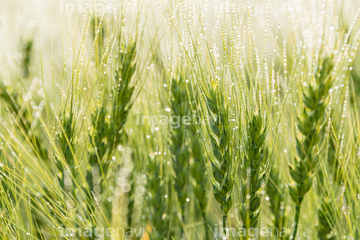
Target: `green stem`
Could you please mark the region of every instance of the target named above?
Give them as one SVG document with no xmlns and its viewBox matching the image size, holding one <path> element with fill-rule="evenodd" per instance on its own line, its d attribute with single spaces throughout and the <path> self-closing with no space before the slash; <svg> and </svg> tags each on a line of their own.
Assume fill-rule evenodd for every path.
<svg viewBox="0 0 360 240">
<path fill-rule="evenodd" d="M 203 222 L 204 220 L 205 234 L 205 239 L 210 239 L 209 234 L 207 228 L 207 223 L 205 211 L 203 214 L 202 212 Z"/>
<path fill-rule="evenodd" d="M 227 240 L 226 229 L 226 225 L 227 215 L 223 215 L 223 221 L 222 225 L 223 231 L 223 240 Z"/>
<path fill-rule="evenodd" d="M 295 223 L 292 234 L 290 240 L 295 240 L 298 228 L 299 222 L 300 213 L 301 203 L 298 205 L 296 205 L 295 212 Z"/>
<path fill-rule="evenodd" d="M 185 220 L 185 211 L 184 213 L 185 209 L 185 207 L 183 204 L 181 207 L 180 205 L 181 211 L 181 217 L 180 221 L 182 222 L 181 227 L 180 235 L 180 239 L 183 239 L 183 237 L 185 230 L 184 232 Z"/>
</svg>

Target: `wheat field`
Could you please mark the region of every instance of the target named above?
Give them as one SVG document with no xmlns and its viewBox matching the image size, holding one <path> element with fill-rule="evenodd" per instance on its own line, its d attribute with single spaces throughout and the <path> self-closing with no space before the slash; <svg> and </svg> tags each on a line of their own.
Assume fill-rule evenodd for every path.
<svg viewBox="0 0 360 240">
<path fill-rule="evenodd" d="M 1 0 L 0 5 L 0 240 L 42 239 L 191 240 L 317 239 L 322 240 L 360 240 L 360 51 L 360 4 L 355 0 L 279 0 L 273 1 L 207 0 Z"/>
</svg>

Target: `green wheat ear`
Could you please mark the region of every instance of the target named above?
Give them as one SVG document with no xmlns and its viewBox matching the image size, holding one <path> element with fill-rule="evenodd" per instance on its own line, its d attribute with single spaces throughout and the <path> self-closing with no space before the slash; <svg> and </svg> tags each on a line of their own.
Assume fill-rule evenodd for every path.
<svg viewBox="0 0 360 240">
<path fill-rule="evenodd" d="M 22 58 L 21 63 L 22 75 L 25 79 L 29 77 L 30 69 L 30 65 L 32 53 L 33 45 L 33 40 L 34 39 L 30 38 L 28 39 L 22 43 Z"/>
<path fill-rule="evenodd" d="M 172 198 L 169 187 L 172 184 L 169 177 L 170 173 L 167 163 L 170 158 L 170 154 L 166 154 L 167 144 L 166 138 L 158 131 L 151 131 L 151 127 L 147 125 L 137 125 L 134 128 L 134 133 L 149 136 L 149 138 L 132 138 L 134 146 L 134 159 L 138 166 L 135 166 L 143 175 L 146 180 L 145 184 L 144 201 L 145 206 L 144 211 L 141 215 L 149 236 L 151 240 L 166 239 L 170 239 L 171 223 L 171 213 L 173 209 L 171 206 L 172 202 Z M 150 108 L 148 108 L 150 114 L 156 112 Z M 141 112 L 140 117 L 145 116 Z M 164 154 L 157 154 L 157 152 L 161 152 Z"/>
<path fill-rule="evenodd" d="M 168 236 L 169 226 L 169 221 L 167 216 L 166 218 L 167 208 L 168 208 L 167 204 L 169 204 L 165 196 L 166 194 L 166 187 L 167 183 L 164 177 L 163 166 L 157 158 L 157 156 L 150 156 L 146 158 L 147 160 L 147 168 L 146 166 L 148 176 L 146 186 L 148 191 L 147 192 L 146 197 L 149 214 L 149 220 L 151 224 L 152 230 L 149 234 L 151 239 L 157 240 L 158 239 L 164 239 Z"/>
<path fill-rule="evenodd" d="M 324 124 L 325 111 L 329 100 L 329 91 L 333 83 L 334 78 L 331 73 L 334 65 L 333 61 L 333 57 L 326 57 L 320 65 L 312 80 L 303 93 L 303 98 L 304 106 L 302 114 L 298 118 L 298 123 L 297 125 L 299 132 L 296 138 L 296 148 L 297 152 L 294 165 L 289 165 L 291 177 L 293 181 L 289 186 L 289 191 L 292 201 L 296 204 L 295 223 L 291 239 L 295 239 L 299 222 L 300 212 L 300 208 L 305 195 L 311 188 L 314 176 L 319 160 L 317 147 L 321 137 L 321 129 Z"/>
<path fill-rule="evenodd" d="M 190 168 L 191 175 L 193 179 L 193 189 L 194 195 L 197 201 L 197 205 L 199 209 L 203 219 L 205 228 L 205 235 L 206 239 L 209 239 L 209 235 L 207 229 L 206 210 L 208 203 L 208 198 L 207 193 L 208 189 L 207 187 L 208 183 L 208 179 L 206 163 L 206 157 L 200 141 L 201 141 L 199 134 L 197 134 L 197 128 L 195 124 L 200 124 L 200 120 L 197 116 L 193 116 L 194 119 L 192 123 L 190 128 L 191 132 L 190 133 L 190 137 L 191 155 L 193 160 L 191 164 L 191 170 Z M 193 102 L 194 106 L 197 105 Z"/>
<path fill-rule="evenodd" d="M 230 128 L 228 119 L 228 106 L 225 105 L 224 96 L 218 85 L 214 83 L 207 92 L 205 101 L 209 112 L 210 118 L 209 125 L 206 125 L 211 142 L 211 153 L 208 155 L 212 174 L 212 181 L 214 196 L 216 200 L 220 205 L 223 216 L 223 228 L 225 232 L 227 215 L 232 206 L 232 200 L 231 196 L 233 191 L 233 185 L 232 163 L 230 147 Z"/>
<path fill-rule="evenodd" d="M 191 140 L 191 154 L 193 158 L 193 161 L 191 165 L 191 175 L 194 180 L 194 195 L 198 202 L 198 207 L 205 220 L 205 213 L 208 201 L 207 194 L 207 187 L 208 177 L 206 173 L 207 169 L 206 167 L 205 156 L 198 136 L 196 133 L 196 129 L 194 124 L 191 129 L 192 133 Z"/>
<path fill-rule="evenodd" d="M 286 197 L 285 190 L 286 192 L 286 187 L 281 176 L 279 166 L 273 165 L 271 169 L 269 178 L 268 183 L 266 189 L 267 194 L 269 197 L 270 206 L 270 210 L 273 216 L 273 225 L 274 229 L 277 233 L 286 226 L 287 219 L 285 213 L 285 207 Z M 280 237 L 281 240 L 285 240 L 289 238 L 288 235 Z"/>
<path fill-rule="evenodd" d="M 337 239 L 335 235 L 332 234 L 332 229 L 331 225 L 335 220 L 330 216 L 335 216 L 334 212 L 335 206 L 335 205 L 330 198 L 326 197 L 325 197 L 321 200 L 320 207 L 317 212 L 318 212 L 318 216 L 319 222 L 318 226 L 316 227 L 318 234 L 319 239 L 322 240 L 333 240 Z"/>
<path fill-rule="evenodd" d="M 93 16 L 91 19 L 90 24 L 90 32 L 93 43 L 95 40 L 95 52 L 94 57 L 97 62 L 98 65 L 100 60 L 101 62 L 103 52 L 104 52 L 105 41 L 106 35 L 106 30 L 102 21 L 101 23 L 102 18 Z"/>
<path fill-rule="evenodd" d="M 96 109 L 92 116 L 90 132 L 88 137 L 90 146 L 88 153 L 89 160 L 87 168 L 86 178 L 88 186 L 91 190 L 94 188 L 92 173 L 96 167 L 100 174 L 100 183 L 101 189 L 106 188 L 106 183 L 109 177 L 112 153 L 123 140 L 125 132 L 124 131 L 124 127 L 130 111 L 135 99 L 136 92 L 139 86 L 139 81 L 133 77 L 137 66 L 135 60 L 137 56 L 136 44 L 131 42 L 126 45 L 120 46 L 122 49 L 119 54 L 118 64 L 114 76 L 115 86 L 112 90 L 112 95 L 113 97 L 110 102 L 111 106 L 111 110 L 107 112 L 106 105 L 106 101 L 103 101 L 103 105 Z M 107 204 L 105 213 L 108 219 L 111 219 L 111 207 L 109 201 L 103 204 Z M 111 120 L 109 122 L 106 116 L 110 116 Z M 94 206 L 89 207 L 94 211 Z M 92 195 L 87 197 L 93 199 Z"/>
<path fill-rule="evenodd" d="M 317 228 L 319 240 L 334 240 L 337 238 L 333 233 L 333 226 L 335 222 L 335 217 L 337 214 L 337 210 L 336 205 L 333 200 L 332 194 L 336 195 L 339 193 L 341 184 L 343 180 L 343 169 L 341 168 L 341 164 L 338 153 L 339 147 L 339 143 L 337 139 L 338 133 L 336 125 L 333 121 L 330 127 L 329 135 L 328 144 L 326 144 L 327 150 L 327 156 L 326 167 L 325 172 L 333 179 L 330 190 L 325 184 L 326 178 L 323 169 L 319 169 L 317 176 L 317 187 L 319 198 L 320 203 L 320 207 L 317 212 L 319 221 Z M 330 119 L 334 119 L 333 115 Z"/>
<path fill-rule="evenodd" d="M 58 179 L 60 185 L 63 190 L 65 190 L 65 180 L 67 172 L 67 167 L 69 167 L 71 176 L 76 177 L 77 170 L 73 153 L 74 153 L 76 148 L 74 136 L 75 136 L 75 132 L 76 122 L 74 116 L 74 114 L 71 109 L 68 114 L 65 110 L 60 118 L 61 124 L 61 128 L 57 136 L 57 142 L 63 155 L 63 160 L 57 157 L 55 164 L 59 171 Z M 70 191 L 74 191 L 73 186 L 72 186 Z M 63 163 L 65 162 L 67 166 Z"/>
<path fill-rule="evenodd" d="M 20 110 L 22 106 L 21 102 L 21 98 L 18 93 L 19 92 L 14 91 L 10 92 L 2 82 L 0 82 L 0 99 L 2 99 L 8 107 L 8 109 L 15 119 L 19 128 L 23 133 L 24 137 L 28 139 L 34 150 L 36 155 L 43 160 L 46 161 L 49 159 L 47 150 L 43 140 L 42 141 L 41 135 L 39 135 L 35 129 L 32 129 L 32 118 L 30 112 L 26 108 L 21 111 Z"/>
<path fill-rule="evenodd" d="M 246 229 L 257 227 L 259 217 L 263 186 L 269 170 L 267 166 L 268 159 L 268 155 L 265 144 L 265 141 L 267 133 L 267 127 L 266 120 L 264 121 L 260 114 L 256 114 L 254 113 L 249 121 L 249 124 L 247 128 L 247 136 L 245 137 L 244 156 L 241 164 L 239 180 L 241 190 L 239 208 L 239 213 L 241 221 Z"/>
<path fill-rule="evenodd" d="M 190 168 L 190 153 L 188 148 L 187 137 L 188 137 L 187 126 L 181 122 L 180 126 L 176 127 L 170 129 L 170 141 L 169 148 L 171 152 L 173 157 L 172 166 L 174 173 L 174 189 L 176 192 L 178 201 L 180 208 L 183 222 L 184 220 L 185 208 L 186 200 L 188 197 L 187 188 L 188 188 Z M 175 77 L 171 83 L 171 98 L 170 103 L 172 115 L 181 119 L 189 114 L 190 110 L 189 107 L 186 83 L 184 78 L 180 75 L 176 80 Z"/>
</svg>

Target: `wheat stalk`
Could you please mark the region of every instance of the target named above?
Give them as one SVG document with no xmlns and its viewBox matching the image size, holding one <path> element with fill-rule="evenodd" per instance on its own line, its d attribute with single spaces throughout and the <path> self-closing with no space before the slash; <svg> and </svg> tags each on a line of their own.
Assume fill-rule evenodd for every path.
<svg viewBox="0 0 360 240">
<path fill-rule="evenodd" d="M 216 200 L 220 205 L 223 217 L 223 230 L 226 235 L 226 225 L 227 215 L 232 205 L 232 193 L 234 184 L 233 183 L 233 161 L 231 156 L 230 137 L 230 130 L 228 114 L 228 107 L 225 102 L 223 93 L 218 84 L 214 83 L 210 87 L 208 92 L 207 92 L 205 101 L 210 117 L 210 122 L 206 126 L 211 142 L 211 151 L 208 156 L 211 169 L 211 173 L 214 196 Z"/>
<path fill-rule="evenodd" d="M 271 168 L 268 183 L 266 187 L 266 192 L 269 197 L 270 204 L 269 208 L 273 216 L 273 225 L 277 234 L 278 234 L 280 230 L 286 226 L 287 219 L 286 218 L 285 211 L 286 203 L 285 205 L 287 194 L 286 187 L 282 178 L 281 177 L 281 170 L 278 165 L 273 164 Z M 288 240 L 288 236 L 281 236 L 280 239 Z"/>
<path fill-rule="evenodd" d="M 31 63 L 31 59 L 33 50 L 33 39 L 31 38 L 29 38 L 24 41 L 22 41 L 22 56 L 23 54 L 21 61 L 22 77 L 26 79 L 27 78 L 29 77 Z"/>
<path fill-rule="evenodd" d="M 168 236 L 169 232 L 169 222 L 168 218 L 165 214 L 167 213 L 167 205 L 166 192 L 167 184 L 164 177 L 164 167 L 159 162 L 156 156 L 151 156 L 147 158 L 147 173 L 149 174 L 146 185 L 148 190 L 147 197 L 147 201 L 149 213 L 149 220 L 151 224 L 152 229 L 150 234 L 150 238 L 155 240 L 160 239 L 164 239 Z"/>
<path fill-rule="evenodd" d="M 338 132 L 336 124 L 332 121 L 335 117 L 332 113 L 331 109 L 329 109 L 330 115 L 328 122 L 328 126 L 324 132 L 324 136 L 325 142 L 327 148 L 325 153 L 326 161 L 323 168 L 320 168 L 317 175 L 317 190 L 320 201 L 319 205 L 318 214 L 319 223 L 317 227 L 318 235 L 319 239 L 323 240 L 328 239 L 336 239 L 336 237 L 333 233 L 333 227 L 335 222 L 335 218 L 337 213 L 336 205 L 334 201 L 334 196 L 338 195 L 343 179 L 344 174 L 339 159 L 339 147 Z M 331 187 L 326 185 L 327 178 L 331 178 Z"/>
<path fill-rule="evenodd" d="M 140 148 L 138 147 L 134 148 L 134 157 L 139 166 L 137 166 L 139 173 L 142 173 L 146 180 L 145 185 L 145 191 L 144 195 L 145 199 L 145 204 L 144 213 L 146 213 L 146 218 L 144 218 L 144 225 L 146 225 L 149 238 L 154 240 L 161 239 L 169 239 L 170 235 L 170 214 L 172 210 L 170 206 L 171 202 L 170 189 L 171 178 L 169 178 L 169 173 L 166 164 L 170 157 L 170 154 L 166 154 L 167 143 L 165 138 L 160 131 L 158 132 L 151 131 L 146 125 L 136 125 L 134 128 L 134 134 L 144 134 L 149 138 L 133 139 L 134 143 L 136 142 L 138 146 L 143 146 Z M 152 112 L 151 106 L 147 109 Z M 143 116 L 142 113 L 139 115 Z"/>
<path fill-rule="evenodd" d="M 174 177 L 174 190 L 176 191 L 178 203 L 179 203 L 181 216 L 183 221 L 185 221 L 185 207 L 188 197 L 187 189 L 189 186 L 190 160 L 190 153 L 188 147 L 188 137 L 187 126 L 181 122 L 180 126 L 176 127 L 170 129 L 170 139 L 169 148 L 172 155 L 172 167 L 175 174 Z M 180 77 L 176 79 L 174 78 L 171 83 L 171 97 L 170 104 L 171 112 L 172 116 L 182 119 L 190 113 L 190 112 L 185 79 L 180 75 Z"/>
<path fill-rule="evenodd" d="M 42 160 L 47 161 L 48 157 L 47 151 L 43 139 L 42 141 L 41 135 L 37 134 L 37 133 L 32 125 L 32 119 L 31 115 L 27 109 L 23 105 L 21 101 L 21 97 L 17 91 L 13 90 L 14 91 L 9 91 L 4 84 L 0 81 L 0 98 L 5 102 L 8 107 L 8 109 L 11 114 L 15 119 L 17 126 L 24 136 L 29 142 L 32 146 L 34 151 Z"/>
<path fill-rule="evenodd" d="M 244 155 L 240 167 L 239 179 L 240 187 L 239 216 L 246 230 L 257 227 L 260 212 L 259 210 L 263 193 L 262 192 L 269 169 L 267 166 L 268 158 L 265 144 L 265 140 L 267 133 L 267 121 L 263 119 L 260 114 L 254 113 L 250 117 L 244 144 Z"/>
<path fill-rule="evenodd" d="M 206 165 L 206 160 L 204 151 L 200 142 L 200 138 L 198 135 L 196 125 L 192 123 L 191 128 L 191 132 L 190 136 L 191 142 L 191 155 L 193 159 L 190 170 L 192 178 L 195 180 L 193 184 L 193 189 L 194 195 L 197 200 L 197 204 L 205 224 L 205 229 L 206 239 L 209 239 L 209 237 L 206 225 L 206 209 L 208 204 L 207 189 L 208 177 L 206 173 L 207 170 Z M 195 124 L 199 124 L 198 120 Z"/>
<path fill-rule="evenodd" d="M 334 64 L 332 56 L 327 56 L 320 64 L 312 80 L 303 93 L 303 97 L 304 107 L 302 113 L 298 117 L 298 124 L 297 124 L 299 132 L 296 139 L 296 144 L 297 154 L 295 158 L 295 165 L 289 165 L 290 169 L 290 174 L 294 182 L 289 185 L 289 191 L 292 201 L 296 204 L 295 215 L 295 221 L 293 231 L 290 239 L 295 239 L 298 227 L 300 214 L 300 209 L 305 195 L 311 188 L 314 175 L 316 171 L 319 160 L 317 147 L 321 138 L 320 133 L 321 127 L 322 127 L 326 109 L 329 99 L 329 91 L 334 81 L 334 77 L 331 73 Z"/>
<path fill-rule="evenodd" d="M 89 156 L 89 164 L 87 170 L 87 182 L 90 189 L 94 189 L 95 184 L 93 177 L 93 170 L 99 171 L 100 177 L 99 181 L 101 189 L 106 188 L 109 175 L 109 171 L 112 160 L 112 153 L 123 140 L 124 130 L 124 126 L 134 101 L 134 97 L 138 86 L 138 81 L 133 77 L 136 67 L 136 44 L 131 42 L 125 46 L 119 46 L 123 49 L 119 53 L 119 62 L 114 77 L 116 84 L 112 91 L 111 107 L 112 106 L 110 113 L 107 109 L 105 105 L 100 107 L 92 114 L 91 131 L 89 136 L 90 150 L 88 154 Z M 106 214 L 107 218 L 111 220 L 111 207 L 108 205 Z M 92 195 L 88 197 L 92 199 Z M 109 115 L 112 120 L 109 120 Z M 106 100 L 102 103 L 105 104 Z"/>
<path fill-rule="evenodd" d="M 71 178 L 77 176 L 77 167 L 75 161 L 74 153 L 76 150 L 76 143 L 75 139 L 76 133 L 75 131 L 76 127 L 76 123 L 72 107 L 69 112 L 64 112 L 60 118 L 61 124 L 61 128 L 58 133 L 56 138 L 59 146 L 60 147 L 60 151 L 63 155 L 61 157 L 57 157 L 55 163 L 59 171 L 59 175 L 58 177 L 59 183 L 62 189 L 67 192 L 71 191 L 73 194 L 75 190 Z M 70 169 L 70 172 L 67 170 Z"/>
</svg>

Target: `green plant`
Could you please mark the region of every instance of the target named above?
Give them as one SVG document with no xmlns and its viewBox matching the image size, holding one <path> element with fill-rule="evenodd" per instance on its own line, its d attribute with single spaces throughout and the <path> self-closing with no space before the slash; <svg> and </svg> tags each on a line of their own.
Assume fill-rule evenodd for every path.
<svg viewBox="0 0 360 240">
<path fill-rule="evenodd" d="M 169 218 L 167 214 L 167 200 L 166 196 L 167 190 L 167 184 L 164 172 L 164 166 L 161 164 L 159 164 L 160 161 L 158 156 L 150 154 L 147 159 L 147 172 L 149 175 L 146 185 L 147 189 L 149 190 L 146 197 L 149 210 L 149 219 L 151 226 L 150 239 L 165 239 L 169 234 Z"/>
<path fill-rule="evenodd" d="M 46 162 L 48 158 L 45 142 L 42 139 L 42 137 L 34 126 L 32 126 L 33 118 L 29 112 L 27 104 L 23 100 L 19 93 L 14 89 L 10 90 L 0 81 L 0 97 L 6 105 L 5 105 L 14 119 L 19 129 L 23 136 L 32 146 L 33 150 L 39 158 Z"/>
<path fill-rule="evenodd" d="M 358 72 L 359 60 L 355 61 L 360 41 L 359 20 L 357 14 L 350 26 L 347 17 L 355 14 L 354 6 L 343 0 L 311 1 L 301 4 L 294 0 L 286 0 L 286 13 L 274 10 L 272 3 L 268 3 L 266 12 L 249 3 L 245 5 L 237 1 L 175 0 L 160 1 L 154 8 L 151 1 L 120 0 L 118 5 L 107 4 L 103 15 L 97 3 L 85 10 L 76 5 L 60 7 L 60 28 L 56 27 L 49 34 L 41 12 L 38 36 L 22 39 L 21 50 L 17 40 L 24 32 L 10 31 L 14 16 L 10 0 L 0 10 L 0 239 L 129 239 L 133 240 L 194 239 L 289 239 L 293 225 L 292 239 L 360 239 L 360 168 L 360 128 Z M 20 23 L 25 25 L 27 32 L 32 23 L 31 14 L 21 14 Z M 113 229 L 115 237 L 106 233 Z M 31 2 L 25 10 L 30 12 Z"/>
<path fill-rule="evenodd" d="M 325 133 L 325 142 L 327 149 L 327 155 L 325 165 L 324 163 L 326 169 L 320 168 L 317 175 L 317 190 L 320 200 L 320 206 L 318 210 L 318 215 L 319 223 L 317 227 L 318 235 L 319 239 L 323 240 L 328 239 L 337 239 L 333 231 L 333 227 L 335 223 L 335 217 L 337 213 L 337 207 L 334 202 L 337 195 L 338 196 L 341 189 L 342 178 L 342 169 L 339 160 L 339 156 L 337 152 L 339 149 L 338 136 L 338 132 L 334 122 L 333 124 L 329 119 L 330 123 L 328 133 Z M 326 186 L 329 177 L 332 181 L 332 188 Z M 326 135 L 328 136 L 326 139 Z"/>
<path fill-rule="evenodd" d="M 32 38 L 28 38 L 25 42 L 24 40 L 21 46 L 22 48 L 22 56 L 23 54 L 21 61 L 22 77 L 26 79 L 27 78 L 29 77 L 30 70 L 30 66 L 32 54 L 33 44 L 33 40 Z"/>
<path fill-rule="evenodd" d="M 199 209 L 203 219 L 205 227 L 205 235 L 206 239 L 210 238 L 207 228 L 206 223 L 207 225 L 206 216 L 206 210 L 208 203 L 208 199 L 207 194 L 208 190 L 207 187 L 208 183 L 208 179 L 206 163 L 206 156 L 201 144 L 201 139 L 197 131 L 198 131 L 195 124 L 200 124 L 198 116 L 193 116 L 194 120 L 190 127 L 190 134 L 189 132 L 190 137 L 191 155 L 193 160 L 191 164 L 190 171 L 193 181 L 193 189 L 194 195 L 197 201 L 197 205 Z"/>
<path fill-rule="evenodd" d="M 286 228 L 287 219 L 287 215 L 285 213 L 287 190 L 281 175 L 280 168 L 278 165 L 273 164 L 271 168 L 267 186 L 266 188 L 266 192 L 269 198 L 270 205 L 269 208 L 272 214 L 272 220 L 275 233 L 279 236 L 279 232 L 284 228 Z M 280 239 L 285 240 L 290 237 L 284 234 L 286 236 L 280 236 Z"/>
<path fill-rule="evenodd" d="M 121 45 L 119 54 L 118 65 L 115 71 L 114 80 L 115 86 L 112 90 L 111 107 L 111 111 L 108 111 L 105 105 L 100 107 L 92 114 L 91 127 L 91 131 L 89 136 L 90 150 L 88 154 L 89 156 L 89 164 L 87 170 L 86 177 L 89 189 L 94 189 L 95 185 L 99 185 L 100 189 L 105 189 L 109 184 L 109 170 L 111 167 L 113 152 L 123 140 L 124 134 L 124 127 L 131 108 L 135 99 L 134 98 L 139 87 L 139 81 L 133 77 L 136 67 L 136 43 L 130 43 L 127 45 Z M 94 182 L 93 175 L 94 170 L 99 172 L 98 184 Z M 111 220 L 111 207 L 107 206 L 106 217 Z M 105 100 L 102 104 L 106 104 Z M 90 194 L 89 198 L 93 198 Z M 115 120 L 109 120 L 109 118 L 113 119 Z"/>
<path fill-rule="evenodd" d="M 76 143 L 75 135 L 76 133 L 76 124 L 74 114 L 72 108 L 67 112 L 65 110 L 60 118 L 61 126 L 58 134 L 57 135 L 57 142 L 59 143 L 60 151 L 63 155 L 58 158 L 55 163 L 59 171 L 58 180 L 61 187 L 65 192 L 66 189 L 74 194 L 75 190 L 71 178 L 77 175 L 77 170 L 78 166 L 75 159 Z"/>
<path fill-rule="evenodd" d="M 230 130 L 228 114 L 228 107 L 225 102 L 223 93 L 218 84 L 213 82 L 209 90 L 206 94 L 206 105 L 209 112 L 210 120 L 209 124 L 206 125 L 211 141 L 211 151 L 209 154 L 209 162 L 211 167 L 213 191 L 215 199 L 220 205 L 223 217 L 223 230 L 226 234 L 226 225 L 227 215 L 232 205 L 232 193 L 234 185 L 234 164 L 231 155 L 230 134 Z"/>
<path fill-rule="evenodd" d="M 251 228 L 256 228 L 258 224 L 258 219 L 260 213 L 259 208 L 261 204 L 263 193 L 262 193 L 269 170 L 268 165 L 268 153 L 265 145 L 265 141 L 267 133 L 267 121 L 258 113 L 254 113 L 249 116 L 249 123 L 247 129 L 247 133 L 245 137 L 244 150 L 243 149 L 244 154 L 243 159 L 240 163 L 239 182 L 240 195 L 239 208 L 239 216 L 246 231 Z"/>
<path fill-rule="evenodd" d="M 176 192 L 181 214 L 181 221 L 185 221 L 185 206 L 188 200 L 188 193 L 187 188 L 189 188 L 190 164 L 190 153 L 188 147 L 188 135 L 187 126 L 180 122 L 180 126 L 176 126 L 170 129 L 169 144 L 170 153 L 171 152 L 173 157 L 172 162 L 172 166 L 174 173 L 174 189 Z M 173 117 L 183 120 L 184 117 L 189 116 L 189 107 L 186 84 L 184 79 L 181 75 L 179 78 L 173 78 L 171 85 L 171 97 L 170 102 L 172 118 Z"/>
<path fill-rule="evenodd" d="M 303 97 L 304 107 L 302 112 L 298 117 L 298 124 L 297 124 L 299 132 L 296 139 L 296 144 L 297 154 L 295 158 L 295 164 L 289 165 L 290 169 L 290 174 L 294 182 L 289 185 L 289 191 L 292 201 L 296 204 L 295 215 L 295 222 L 292 234 L 291 239 L 295 239 L 297 232 L 299 221 L 301 205 L 307 192 L 311 189 L 314 175 L 316 173 L 319 160 L 318 153 L 318 145 L 321 140 L 320 131 L 324 122 L 325 112 L 329 99 L 329 92 L 334 80 L 334 75 L 331 73 L 334 65 L 332 56 L 327 56 L 320 62 L 312 80 L 308 85 L 303 93 Z"/>
<path fill-rule="evenodd" d="M 171 203 L 172 199 L 170 190 L 172 183 L 172 179 L 168 163 L 171 157 L 171 154 L 166 154 L 167 148 L 168 148 L 166 139 L 162 133 L 163 129 L 157 131 L 153 131 L 154 126 L 142 125 L 136 124 L 138 125 L 133 125 L 134 129 L 133 135 L 144 134 L 147 138 L 137 139 L 132 139 L 134 142 L 134 152 L 133 156 L 136 170 L 145 180 L 144 191 L 144 202 L 142 212 L 143 220 L 149 239 L 169 239 L 173 233 L 169 230 L 171 227 Z M 156 113 L 151 105 L 143 110 L 151 113 Z M 143 117 L 145 113 L 141 112 L 139 117 Z M 143 91 L 144 96 L 148 94 Z M 143 109 L 144 105 L 141 105 L 141 109 Z M 141 148 L 137 146 L 142 146 Z"/>
</svg>

